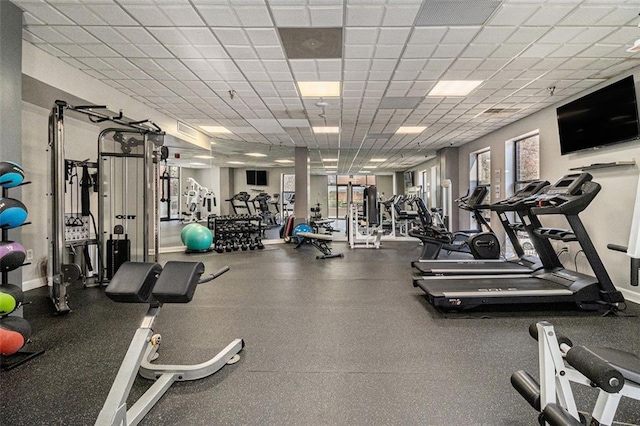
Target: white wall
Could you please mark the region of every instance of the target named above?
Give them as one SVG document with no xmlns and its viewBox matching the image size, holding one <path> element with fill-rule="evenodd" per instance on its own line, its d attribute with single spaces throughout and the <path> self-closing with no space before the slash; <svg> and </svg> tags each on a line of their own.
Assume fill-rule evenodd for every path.
<svg viewBox="0 0 640 426">
<path fill-rule="evenodd" d="M 556 107 L 613 82 L 612 80 L 551 107 L 545 109 L 496 131 L 460 148 L 460 164 L 459 175 L 461 192 L 469 185 L 469 155 L 473 152 L 487 147 L 491 149 L 492 180 L 497 169 L 501 170 L 501 196 L 504 196 L 505 183 L 508 179 L 512 180 L 511 170 L 506 170 L 505 161 L 505 142 L 539 128 L 540 140 L 540 170 L 541 178 L 554 182 L 563 175 L 573 172 L 569 169 L 595 163 L 635 160 L 640 163 L 640 140 L 614 145 L 600 149 L 561 156 L 556 114 Z M 634 167 L 610 168 L 590 171 L 594 181 L 602 185 L 602 190 L 592 203 L 580 216 L 602 259 L 616 286 L 632 301 L 640 302 L 640 291 L 629 286 L 629 258 L 623 254 L 606 249 L 607 243 L 627 244 L 630 230 L 638 181 L 638 164 Z M 561 243 L 558 247 L 568 246 L 571 251 L 567 254 L 561 254 L 561 259 L 566 267 L 574 269 L 574 258 L 580 249 L 576 243 L 567 244 Z M 564 219 L 557 217 L 542 217 L 544 226 L 568 227 Z M 583 255 L 578 255 L 577 264 L 579 272 L 591 272 Z M 640 88 L 640 69 L 634 69 L 636 88 Z M 463 228 L 468 225 L 468 215 L 461 215 L 459 226 Z M 495 217 L 493 223 L 499 223 Z"/>
</svg>

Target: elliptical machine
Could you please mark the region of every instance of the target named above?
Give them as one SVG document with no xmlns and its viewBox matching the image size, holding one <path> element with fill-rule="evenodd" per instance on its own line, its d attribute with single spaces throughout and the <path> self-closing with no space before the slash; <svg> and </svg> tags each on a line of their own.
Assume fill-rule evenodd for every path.
<svg viewBox="0 0 640 426">
<path fill-rule="evenodd" d="M 435 212 L 435 217 L 440 219 L 440 223 L 434 223 L 434 217 L 426 207 L 423 200 L 418 197 L 415 201 L 421 225 L 410 230 L 409 235 L 421 240 L 424 245 L 420 260 L 437 259 L 442 249 L 448 252 L 456 251 L 470 254 L 476 259 L 500 259 L 500 244 L 498 239 L 491 229 L 488 223 L 479 210 L 487 206 L 481 204 L 487 194 L 488 190 L 487 186 L 477 186 L 472 193 L 458 200 L 458 206 L 462 209 L 471 211 L 479 226 L 479 232 L 472 234 L 472 230 L 453 232 L 449 232 L 441 221 L 441 217 Z M 488 231 L 481 231 L 482 227 Z"/>
<path fill-rule="evenodd" d="M 489 192 L 488 186 L 484 185 L 477 185 L 471 194 L 467 193 L 456 201 L 460 209 L 471 212 L 473 218 L 476 222 L 478 227 L 474 230 L 461 230 L 453 233 L 451 242 L 442 246 L 443 249 L 449 252 L 453 251 L 472 254 L 475 259 L 499 259 L 500 255 L 500 244 L 498 239 L 480 210 L 489 209 L 489 205 L 482 204 Z"/>
</svg>

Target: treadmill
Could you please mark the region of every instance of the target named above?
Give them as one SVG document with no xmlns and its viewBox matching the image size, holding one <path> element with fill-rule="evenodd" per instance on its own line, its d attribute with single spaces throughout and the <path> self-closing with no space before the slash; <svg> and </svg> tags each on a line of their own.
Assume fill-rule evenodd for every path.
<svg viewBox="0 0 640 426">
<path fill-rule="evenodd" d="M 561 266 L 545 267 L 526 275 L 509 274 L 495 275 L 443 276 L 428 276 L 414 281 L 414 287 L 420 287 L 427 295 L 429 302 L 439 308 L 451 310 L 461 310 L 492 305 L 535 304 L 552 304 L 573 303 L 581 309 L 605 311 L 618 309 L 616 304 L 625 302 L 622 295 L 614 286 L 581 220 L 578 215 L 591 203 L 602 187 L 593 181 L 589 173 L 567 174 L 554 184 L 545 188 L 538 194 L 524 200 L 524 204 L 530 207 L 530 216 L 523 216 L 526 229 L 540 239 L 553 239 L 567 242 L 578 241 L 596 277 L 565 269 Z M 571 229 L 543 228 L 537 217 L 544 215 L 564 215 Z"/>
<path fill-rule="evenodd" d="M 443 275 L 474 275 L 497 274 L 528 274 L 543 267 L 543 263 L 537 257 L 526 255 L 516 235 L 517 230 L 527 230 L 518 224 L 511 224 L 507 216 L 507 212 L 518 212 L 521 219 L 528 214 L 529 206 L 525 206 L 524 200 L 538 193 L 544 188 L 549 185 L 549 181 L 537 180 L 529 183 L 510 197 L 491 205 L 491 210 L 496 212 L 516 253 L 517 257 L 508 260 L 500 259 L 428 259 L 412 261 L 412 266 L 419 272 L 414 277 L 414 281 L 426 276 Z M 534 243 L 534 247 L 544 253 L 548 253 L 548 248 L 543 250 Z M 533 243 L 538 238 L 534 235 L 529 235 Z M 548 243 L 552 253 L 554 253 L 548 240 L 543 240 Z M 553 262 L 549 262 L 547 266 L 552 266 Z M 537 244 L 541 246 L 545 242 Z"/>
</svg>

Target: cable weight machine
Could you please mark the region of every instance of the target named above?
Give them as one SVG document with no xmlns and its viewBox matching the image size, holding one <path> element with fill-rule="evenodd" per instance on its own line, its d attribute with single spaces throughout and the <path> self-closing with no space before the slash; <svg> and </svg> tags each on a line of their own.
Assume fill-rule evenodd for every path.
<svg viewBox="0 0 640 426">
<path fill-rule="evenodd" d="M 85 118 L 95 124 L 103 125 L 98 137 L 97 162 L 98 220 L 95 242 L 98 252 L 96 266 L 98 283 L 104 283 L 125 260 L 157 261 L 159 223 L 157 190 L 158 184 L 159 149 L 164 143 L 164 131 L 150 120 L 128 121 L 121 112 L 115 116 L 107 115 L 107 106 L 87 105 L 74 106 L 58 99 L 54 105 L 49 117 L 49 144 L 51 159 L 51 237 L 50 241 L 52 284 L 49 293 L 58 315 L 69 313 L 67 287 L 81 277 L 80 266 L 69 260 L 64 249 L 70 247 L 66 237 L 65 175 L 67 164 L 65 160 L 65 138 L 64 119 L 68 111 Z M 113 239 L 106 240 L 107 233 L 128 239 L 130 250 L 126 253 L 113 253 L 114 247 L 107 246 Z M 105 259 L 110 252 L 112 259 Z"/>
</svg>

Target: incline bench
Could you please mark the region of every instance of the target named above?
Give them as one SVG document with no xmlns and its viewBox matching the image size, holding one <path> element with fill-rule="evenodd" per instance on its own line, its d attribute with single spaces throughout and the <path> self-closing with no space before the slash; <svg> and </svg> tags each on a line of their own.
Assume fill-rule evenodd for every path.
<svg viewBox="0 0 640 426">
<path fill-rule="evenodd" d="M 345 255 L 342 253 L 333 254 L 327 244 L 327 241 L 332 241 L 333 239 L 331 235 L 319 234 L 307 232 L 299 232 L 294 235 L 297 236 L 299 241 L 295 248 L 299 248 L 305 243 L 310 243 L 320 251 L 324 254 L 321 256 L 316 256 L 316 259 L 322 259 L 338 257 L 342 257 Z"/>
<path fill-rule="evenodd" d="M 157 352 L 161 338 L 159 334 L 154 334 L 152 327 L 163 303 L 190 303 L 198 284 L 213 280 L 230 269 L 226 267 L 219 272 L 201 280 L 200 278 L 205 268 L 201 262 L 180 262 L 170 261 L 162 268 L 159 264 L 126 262 L 118 270 L 105 291 L 108 297 L 117 302 L 128 303 L 150 303 L 148 311 L 132 340 L 95 425 L 107 426 L 120 425 L 125 426 L 138 424 L 175 381 L 197 380 L 211 375 L 219 370 L 225 365 L 237 362 L 245 342 L 241 339 L 235 339 L 212 359 L 196 365 L 160 365 L 150 363 L 159 356 Z M 151 387 L 127 410 L 127 402 L 133 383 L 138 373 L 143 377 L 155 381 Z"/>
</svg>

